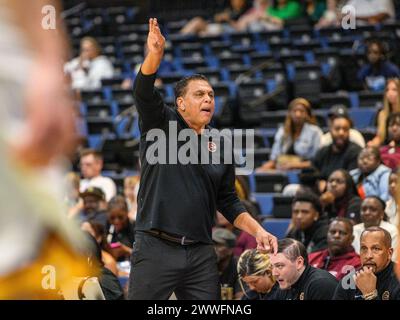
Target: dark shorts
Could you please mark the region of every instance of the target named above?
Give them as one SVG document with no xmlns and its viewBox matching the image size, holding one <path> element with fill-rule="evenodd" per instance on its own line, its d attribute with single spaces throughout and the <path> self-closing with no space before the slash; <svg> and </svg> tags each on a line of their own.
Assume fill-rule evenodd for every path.
<svg viewBox="0 0 400 320">
<path fill-rule="evenodd" d="M 158 238 L 144 232 L 136 232 L 135 237 L 135 243 L 131 258 L 131 270 L 129 282 L 129 289 L 128 298 L 134 300 L 165 300 L 169 298 L 173 291 L 178 299 L 191 300 L 216 300 L 220 298 L 219 277 L 217 267 L 217 259 L 214 246 L 210 244 L 202 244 L 182 245 Z"/>
</svg>

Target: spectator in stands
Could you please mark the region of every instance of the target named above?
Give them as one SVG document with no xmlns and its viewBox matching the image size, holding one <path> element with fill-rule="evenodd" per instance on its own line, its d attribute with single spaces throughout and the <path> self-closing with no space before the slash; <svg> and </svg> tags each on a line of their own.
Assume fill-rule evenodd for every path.
<svg viewBox="0 0 400 320">
<path fill-rule="evenodd" d="M 339 169 L 332 172 L 327 181 L 327 190 L 319 197 L 325 214 L 330 218 L 341 217 L 345 217 L 351 220 L 355 225 L 361 221 L 359 211 L 360 211 L 361 199 L 358 195 L 353 179 L 347 171 L 343 169 Z"/>
<path fill-rule="evenodd" d="M 302 243 L 293 239 L 283 239 L 278 241 L 278 253 L 275 255 L 270 255 L 270 259 L 273 266 L 272 273 L 280 287 L 274 297 L 277 300 L 330 300 L 334 293 L 337 283 L 336 278 L 326 271 L 312 267 L 308 262 L 307 251 Z"/>
<path fill-rule="evenodd" d="M 267 10 L 269 6 L 270 0 L 253 0 L 253 7 L 251 8 L 244 14 L 240 17 L 235 25 L 236 31 L 247 31 L 245 30 L 253 31 L 268 30 L 275 29 L 278 27 L 275 25 L 267 22 L 265 18 Z"/>
<path fill-rule="evenodd" d="M 216 252 L 217 256 L 218 267 L 219 277 L 219 281 L 221 286 L 221 290 L 226 290 L 232 292 L 232 297 L 225 297 L 230 300 L 233 299 L 240 299 L 243 294 L 241 287 L 239 283 L 237 269 L 237 264 L 238 260 L 233 254 L 233 249 L 235 245 L 236 239 L 236 235 L 227 229 L 223 228 L 214 228 L 212 234 L 212 238 Z M 223 295 L 223 291 L 221 291 L 221 299 Z"/>
<path fill-rule="evenodd" d="M 107 251 L 107 246 L 105 236 L 105 229 L 103 225 L 97 222 L 92 221 L 82 222 L 81 229 L 87 232 L 94 237 L 101 248 L 101 260 L 105 267 L 109 270 L 116 275 L 118 275 L 118 270 L 117 263 L 113 256 Z"/>
<path fill-rule="evenodd" d="M 124 300 L 124 294 L 119 281 L 115 274 L 114 274 L 107 268 L 104 265 L 101 258 L 101 250 L 100 246 L 94 237 L 89 233 L 87 233 L 87 237 L 89 241 L 90 245 L 89 245 L 86 253 L 88 257 L 88 264 L 95 270 L 100 270 L 100 273 L 98 277 L 99 283 L 103 293 L 106 300 Z"/>
<path fill-rule="evenodd" d="M 314 24 L 318 22 L 322 17 L 327 9 L 327 1 L 325 0 L 305 0 L 304 3 L 306 13 L 311 23 Z"/>
<path fill-rule="evenodd" d="M 393 20 L 395 16 L 395 11 L 394 6 L 392 0 L 367 0 L 369 1 L 361 0 L 348 0 L 345 4 L 353 7 L 356 14 L 357 25 L 374 24 L 378 24 L 389 20 Z"/>
<path fill-rule="evenodd" d="M 241 287 L 244 293 L 242 300 L 273 300 L 275 292 L 279 288 L 272 274 L 272 266 L 269 255 L 261 252 L 255 249 L 250 249 L 243 252 L 240 257 L 237 266 L 237 270 Z M 245 290 L 243 283 L 244 282 L 249 289 L 250 290 Z"/>
<path fill-rule="evenodd" d="M 101 55 L 101 48 L 97 41 L 91 37 L 84 37 L 81 41 L 80 56 L 65 64 L 64 70 L 71 78 L 71 85 L 73 89 L 84 90 L 99 89 L 101 86 L 101 79 L 113 77 L 114 70 L 112 64 L 106 56 Z"/>
<path fill-rule="evenodd" d="M 384 143 L 388 143 L 387 138 L 388 134 L 387 133 L 387 122 L 391 113 L 400 112 L 400 79 L 389 79 L 386 84 L 384 99 L 383 104 L 383 109 L 378 112 L 377 119 L 377 135 L 370 141 L 368 143 L 369 146 L 379 146 Z"/>
<path fill-rule="evenodd" d="M 335 170 L 342 168 L 349 171 L 353 169 L 357 168 L 357 158 L 361 150 L 360 146 L 350 141 L 350 130 L 352 122 L 346 115 L 337 115 L 332 121 L 330 128 L 330 132 L 333 143 L 318 150 L 312 162 L 314 167 L 319 170 L 322 179 L 326 181 L 329 175 Z"/>
<path fill-rule="evenodd" d="M 103 166 L 103 160 L 102 155 L 98 152 L 92 149 L 87 149 L 82 151 L 80 158 L 80 165 L 83 178 L 80 183 L 80 191 L 86 190 L 86 189 L 91 186 L 97 187 L 102 189 L 106 196 L 105 198 L 107 202 L 116 195 L 116 186 L 114 182 L 111 178 L 102 176 L 101 174 Z"/>
<path fill-rule="evenodd" d="M 390 196 L 388 201 L 386 203 L 385 213 L 388 218 L 388 222 L 392 223 L 394 225 L 398 225 L 399 223 L 399 215 L 397 210 L 396 195 L 396 188 L 398 180 L 399 169 L 397 169 L 391 173 L 389 179 L 389 192 Z"/>
<path fill-rule="evenodd" d="M 130 220 L 133 222 L 137 221 L 136 220 L 137 206 L 137 198 L 140 182 L 140 176 L 129 176 L 124 178 L 124 193 L 125 199 L 128 205 L 128 209 L 129 211 L 128 215 Z"/>
<path fill-rule="evenodd" d="M 353 231 L 354 239 L 352 244 L 355 249 L 357 253 L 360 253 L 360 236 L 364 230 L 370 227 L 380 227 L 386 230 L 390 233 L 392 240 L 392 248 L 397 249 L 397 240 L 398 232 L 397 227 L 386 221 L 387 218 L 385 214 L 385 202 L 380 198 L 376 196 L 369 196 L 362 201 L 361 208 L 361 217 L 362 223 L 355 225 Z"/>
<path fill-rule="evenodd" d="M 367 52 L 367 63 L 362 66 L 359 71 L 357 75 L 358 79 L 363 82 L 366 89 L 368 90 L 381 91 L 384 89 L 385 85 L 387 79 L 396 77 L 400 77 L 400 71 L 397 66 L 386 59 L 386 51 L 384 43 L 378 39 L 374 39 L 368 43 Z"/>
<path fill-rule="evenodd" d="M 236 29 L 235 25 L 238 20 L 249 8 L 248 4 L 246 0 L 230 0 L 230 4 L 228 8 L 214 16 L 213 21 L 208 21 L 200 17 L 196 17 L 192 19 L 179 31 L 183 34 L 198 34 L 202 35 L 209 34 L 219 34 L 223 32 L 232 31 Z"/>
<path fill-rule="evenodd" d="M 385 165 L 393 170 L 399 166 L 400 162 L 400 112 L 396 112 L 398 113 L 393 113 L 389 116 L 388 121 L 388 133 L 390 141 L 388 145 L 382 146 L 380 149 L 380 153 L 382 161 Z"/>
<path fill-rule="evenodd" d="M 108 204 L 108 227 L 107 242 L 109 246 L 111 254 L 119 261 L 128 260 L 132 252 L 132 249 L 135 238 L 134 235 L 134 224 L 131 223 L 128 216 L 128 207 L 124 197 L 122 196 L 117 196 L 112 198 Z"/>
<path fill-rule="evenodd" d="M 315 26 L 317 28 L 325 28 L 331 26 L 338 26 L 340 25 L 341 15 L 341 10 L 346 1 L 347 0 L 326 0 L 327 9 L 326 10 Z"/>
<path fill-rule="evenodd" d="M 83 200 L 83 210 L 79 212 L 77 217 L 80 222 L 93 221 L 97 222 L 101 224 L 105 227 L 107 223 L 107 212 L 101 209 L 101 202 L 105 200 L 104 192 L 100 188 L 96 187 L 90 187 L 80 194 L 80 196 Z"/>
<path fill-rule="evenodd" d="M 285 120 L 284 126 L 279 128 L 275 136 L 274 142 L 271 153 L 270 160 L 262 165 L 257 171 L 261 172 L 270 170 L 276 168 L 286 170 L 306 168 L 311 166 L 311 160 L 315 155 L 319 148 L 322 131 L 316 124 L 316 120 L 312 113 L 310 102 L 303 98 L 296 98 L 289 103 L 289 110 Z"/>
<path fill-rule="evenodd" d="M 284 22 L 287 20 L 298 18 L 302 16 L 302 8 L 298 1 L 288 0 L 272 0 L 272 6 L 267 8 L 267 14 L 265 20 L 280 27 L 284 27 Z"/>
<path fill-rule="evenodd" d="M 355 251 L 352 245 L 353 237 L 353 225 L 350 219 L 342 218 L 336 218 L 330 223 L 327 238 L 328 248 L 323 250 L 317 251 L 308 255 L 309 264 L 314 267 L 326 270 L 329 272 L 339 280 L 341 280 L 349 271 L 349 265 L 356 269 L 357 269 L 361 266 L 360 257 Z"/>
<path fill-rule="evenodd" d="M 363 199 L 367 196 L 377 195 L 386 202 L 389 196 L 388 190 L 390 170 L 389 168 L 382 164 L 379 149 L 375 147 L 367 147 L 360 152 L 358 159 L 358 168 L 350 171 L 350 173 L 356 185 L 359 196 Z"/>
<path fill-rule="evenodd" d="M 322 214 L 322 208 L 318 197 L 311 193 L 301 192 L 303 193 L 297 193 L 293 200 L 292 209 L 292 220 L 286 237 L 298 240 L 306 247 L 307 253 L 318 251 L 327 247 L 327 239 L 328 221 Z"/>
<path fill-rule="evenodd" d="M 350 119 L 346 106 L 339 104 L 337 105 L 333 105 L 330 109 L 328 113 L 328 125 L 329 129 L 332 125 L 332 122 L 335 117 L 341 116 L 345 116 Z M 366 147 L 365 146 L 365 142 L 364 138 L 361 133 L 357 130 L 353 128 L 353 123 L 349 131 L 349 138 L 351 142 L 355 143 L 361 147 L 362 148 Z M 326 132 L 321 138 L 321 148 L 325 146 L 330 145 L 332 142 L 332 136 L 330 131 Z"/>
<path fill-rule="evenodd" d="M 356 286 L 344 286 L 340 282 L 337 287 L 333 299 L 336 300 L 400 300 L 400 285 L 394 271 L 395 263 L 391 262 L 394 250 L 391 246 L 392 240 L 390 234 L 386 230 L 379 227 L 370 227 L 361 234 L 360 244 L 361 242 L 360 254 L 362 269 L 357 271 L 352 282 Z"/>
</svg>

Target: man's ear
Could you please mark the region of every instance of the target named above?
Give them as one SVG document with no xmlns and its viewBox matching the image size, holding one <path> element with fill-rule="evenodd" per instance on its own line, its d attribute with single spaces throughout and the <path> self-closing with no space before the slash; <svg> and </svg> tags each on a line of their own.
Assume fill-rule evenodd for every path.
<svg viewBox="0 0 400 320">
<path fill-rule="evenodd" d="M 297 256 L 296 263 L 296 269 L 299 270 L 304 266 L 304 258 L 300 256 L 298 258 Z"/>
<path fill-rule="evenodd" d="M 389 247 L 390 260 L 392 260 L 393 250 L 392 246 L 390 249 Z"/>
<path fill-rule="evenodd" d="M 185 111 L 185 107 L 184 102 L 182 97 L 178 97 L 176 100 L 176 102 L 178 109 L 182 110 L 180 111 Z"/>
</svg>

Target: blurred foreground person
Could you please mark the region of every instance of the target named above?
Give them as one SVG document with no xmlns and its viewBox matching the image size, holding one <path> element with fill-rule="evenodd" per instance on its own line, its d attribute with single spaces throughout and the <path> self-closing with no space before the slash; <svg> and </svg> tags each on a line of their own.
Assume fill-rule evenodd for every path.
<svg viewBox="0 0 400 320">
<path fill-rule="evenodd" d="M 2 178 L 0 184 L 0 268 L 0 299 L 56 299 L 62 297 L 57 293 L 61 287 L 65 288 L 72 283 L 72 275 L 85 276 L 87 271 L 87 263 L 78 252 L 78 245 L 83 245 L 84 241 L 78 229 L 67 220 L 61 191 L 63 173 L 58 164 L 74 147 L 74 134 L 73 109 L 65 88 L 62 69 L 63 57 L 67 52 L 62 30 L 58 24 L 55 30 L 44 28 L 46 17 L 42 12 L 43 7 L 52 8 L 59 14 L 58 2 L 44 0 L 20 1 L 0 0 L 0 103 L 0 174 Z"/>
</svg>

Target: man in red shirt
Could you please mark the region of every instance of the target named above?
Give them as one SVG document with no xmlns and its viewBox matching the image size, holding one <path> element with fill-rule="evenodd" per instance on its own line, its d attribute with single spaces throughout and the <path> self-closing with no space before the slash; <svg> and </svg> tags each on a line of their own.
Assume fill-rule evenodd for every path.
<svg viewBox="0 0 400 320">
<path fill-rule="evenodd" d="M 352 246 L 353 236 L 353 226 L 350 220 L 345 218 L 336 218 L 330 223 L 327 236 L 328 248 L 326 249 L 310 253 L 308 257 L 310 265 L 314 267 L 327 270 L 339 280 L 341 279 L 353 268 L 358 269 L 361 265 L 360 258 Z"/>
</svg>

